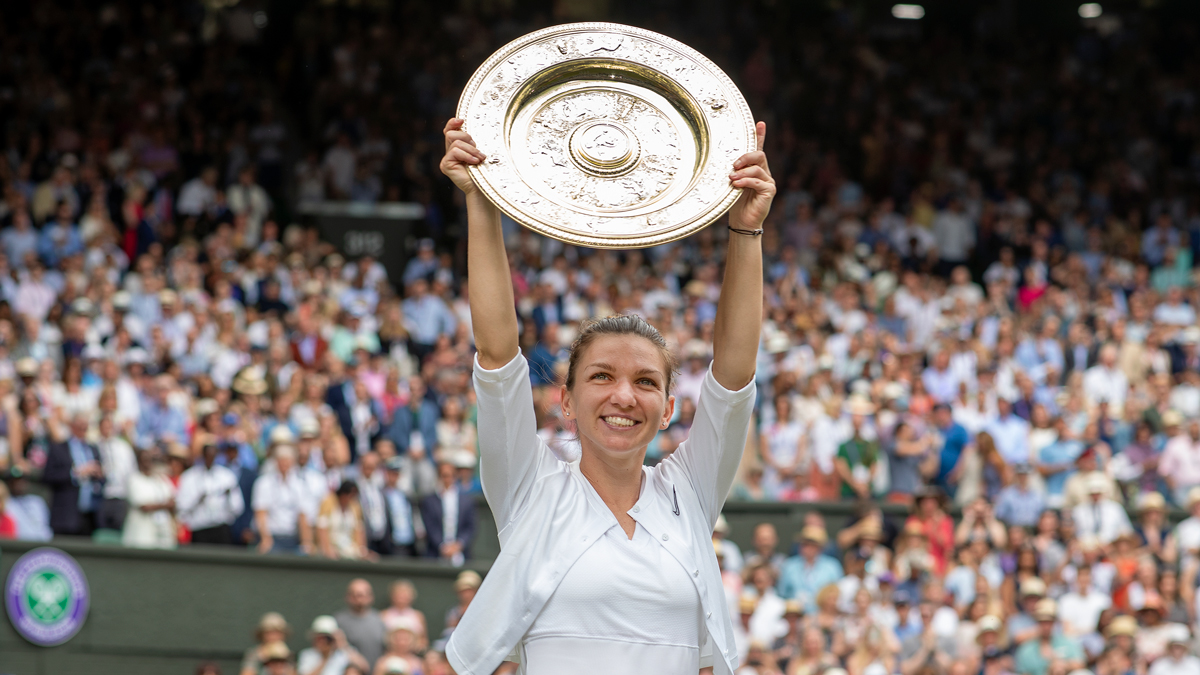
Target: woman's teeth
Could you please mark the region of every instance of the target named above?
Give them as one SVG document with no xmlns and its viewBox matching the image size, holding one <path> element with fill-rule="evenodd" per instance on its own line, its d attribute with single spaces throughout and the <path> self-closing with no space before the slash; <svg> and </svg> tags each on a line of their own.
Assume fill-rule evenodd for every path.
<svg viewBox="0 0 1200 675">
<path fill-rule="evenodd" d="M 627 418 L 619 417 L 605 417 L 603 418 L 609 425 L 628 427 L 634 426 L 636 422 Z"/>
</svg>

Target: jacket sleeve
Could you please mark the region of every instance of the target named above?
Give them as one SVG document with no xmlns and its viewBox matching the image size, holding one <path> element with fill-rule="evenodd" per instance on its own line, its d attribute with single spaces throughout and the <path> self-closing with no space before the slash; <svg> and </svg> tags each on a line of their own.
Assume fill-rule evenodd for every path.
<svg viewBox="0 0 1200 675">
<path fill-rule="evenodd" d="M 426 555 L 433 557 L 439 557 L 441 546 L 444 542 L 442 530 L 441 513 L 441 506 L 437 494 L 432 494 L 425 497 L 420 504 L 420 514 L 426 531 L 427 547 Z"/>
<path fill-rule="evenodd" d="M 495 517 L 498 529 L 502 531 L 518 511 L 524 498 L 528 495 L 539 472 L 552 470 L 559 462 L 538 436 L 528 364 L 525 357 L 518 353 L 509 363 L 495 370 L 484 370 L 475 357 L 474 382 L 478 405 L 478 430 L 480 454 L 480 478 L 484 494 Z"/>
<path fill-rule="evenodd" d="M 739 391 L 728 391 L 715 380 L 710 368 L 704 379 L 694 420 L 688 437 L 673 454 L 664 461 L 683 472 L 699 499 L 710 527 L 714 524 L 729 493 L 746 445 L 757 387 L 753 380 Z"/>
<path fill-rule="evenodd" d="M 475 536 L 477 522 L 476 507 L 476 500 L 468 493 L 465 490 L 460 492 L 460 505 L 459 509 L 460 517 L 460 523 L 457 535 L 457 539 L 463 546 L 464 550 L 469 550 Z"/>
<path fill-rule="evenodd" d="M 65 445 L 60 443 L 54 443 L 49 446 L 47 460 L 42 479 L 45 483 L 53 487 L 62 487 L 72 483 L 70 454 Z"/>
</svg>

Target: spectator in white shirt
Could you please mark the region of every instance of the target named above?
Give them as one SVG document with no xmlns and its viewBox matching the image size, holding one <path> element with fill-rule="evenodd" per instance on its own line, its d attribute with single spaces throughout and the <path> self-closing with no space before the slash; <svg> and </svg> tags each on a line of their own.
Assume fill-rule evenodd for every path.
<svg viewBox="0 0 1200 675">
<path fill-rule="evenodd" d="M 115 433 L 115 424 L 111 416 L 104 416 L 99 423 L 100 440 L 97 444 L 105 477 L 104 501 L 100 509 L 98 527 L 122 531 L 128 508 L 128 489 L 130 477 L 137 471 L 137 462 L 135 454 L 129 443 Z"/>
<path fill-rule="evenodd" d="M 1174 633 L 1169 639 L 1167 653 L 1155 660 L 1147 671 L 1147 675 L 1194 675 L 1200 672 L 1200 657 L 1188 653 L 1191 635 L 1185 626 L 1179 625 L 1174 629 Z"/>
<path fill-rule="evenodd" d="M 1108 402 L 1111 410 L 1122 410 L 1128 391 L 1128 378 L 1117 366 L 1118 349 L 1115 344 L 1107 343 L 1100 350 L 1097 364 L 1087 369 L 1084 375 L 1083 390 L 1090 405 L 1096 405 L 1101 401 Z"/>
<path fill-rule="evenodd" d="M 180 521 L 192 530 L 192 543 L 234 544 L 231 526 L 245 508 L 244 499 L 236 476 L 230 469 L 214 463 L 219 450 L 214 438 L 204 440 L 201 450 L 202 462 L 186 470 L 180 477 L 177 506 Z"/>
<path fill-rule="evenodd" d="M 1097 631 L 1100 616 L 1103 611 L 1111 606 L 1112 602 L 1111 596 L 1096 589 L 1092 584 L 1092 568 L 1085 566 L 1081 566 L 1077 569 L 1074 589 L 1061 597 L 1058 603 L 1058 612 L 1064 634 L 1077 639 L 1093 634 Z"/>
<path fill-rule="evenodd" d="M 217 206 L 217 193 L 215 188 L 218 176 L 217 167 L 209 166 L 203 169 L 200 175 L 188 181 L 182 186 L 176 206 L 177 212 L 185 216 L 200 216 L 212 211 Z"/>
<path fill-rule="evenodd" d="M 1072 511 L 1077 534 L 1081 538 L 1094 538 L 1102 545 L 1108 545 L 1125 533 L 1133 530 L 1125 510 L 1119 504 L 1106 496 L 1109 486 L 1108 479 L 1102 474 L 1096 473 L 1088 476 L 1086 485 L 1089 498 L 1087 502 L 1077 505 Z"/>
<path fill-rule="evenodd" d="M 1184 301 L 1183 289 L 1178 286 L 1172 286 L 1167 291 L 1166 297 L 1164 302 L 1156 306 L 1153 316 L 1154 322 L 1176 326 L 1190 326 L 1196 324 L 1196 313 L 1193 307 Z"/>
<path fill-rule="evenodd" d="M 295 468 L 296 458 L 295 449 L 289 445 L 280 445 L 275 448 L 276 471 L 260 475 L 254 485 L 251 502 L 260 539 L 258 550 L 262 553 L 309 553 L 313 551 L 311 524 L 306 513 L 306 505 L 309 499 L 307 486 Z"/>
</svg>

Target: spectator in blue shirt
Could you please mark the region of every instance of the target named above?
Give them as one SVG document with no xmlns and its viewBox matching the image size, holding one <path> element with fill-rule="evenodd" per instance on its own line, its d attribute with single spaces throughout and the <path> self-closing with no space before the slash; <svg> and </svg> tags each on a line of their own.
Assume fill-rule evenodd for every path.
<svg viewBox="0 0 1200 675">
<path fill-rule="evenodd" d="M 403 301 L 402 305 L 405 318 L 405 325 L 410 337 L 410 352 L 420 360 L 435 349 L 437 338 L 441 335 L 453 336 L 457 326 L 457 321 L 453 313 L 442 299 L 429 292 L 429 283 L 420 277 L 411 284 L 409 297 Z"/>
<path fill-rule="evenodd" d="M 38 244 L 38 253 L 48 268 L 57 268 L 60 261 L 64 258 L 83 252 L 83 245 L 78 226 L 72 221 L 73 212 L 69 203 L 63 201 L 58 204 L 55 220 L 47 222 L 43 227 Z"/>
<path fill-rule="evenodd" d="M 965 447 L 970 443 L 969 435 L 965 428 L 953 420 L 951 407 L 945 403 L 937 403 L 933 409 L 934 423 L 941 438 L 941 447 L 937 450 L 939 454 L 939 463 L 935 483 L 949 495 L 953 495 L 961 475 L 960 464 Z"/>
<path fill-rule="evenodd" d="M 1075 463 L 1084 451 L 1084 443 L 1074 438 L 1065 417 L 1057 417 L 1053 422 L 1057 435 L 1056 440 L 1041 449 L 1035 459 L 1038 470 L 1045 482 L 1047 504 L 1056 508 L 1062 505 L 1066 481 L 1076 470 Z"/>
<path fill-rule="evenodd" d="M 160 442 L 172 441 L 186 444 L 188 440 L 185 418 L 181 412 L 168 404 L 167 398 L 173 386 L 172 378 L 166 374 L 156 378 L 150 389 L 149 396 L 142 403 L 140 414 L 136 428 L 139 446 L 148 447 Z"/>
<path fill-rule="evenodd" d="M 822 554 L 821 551 L 829 539 L 823 528 L 809 525 L 801 530 L 800 554 L 789 557 L 783 564 L 777 589 L 781 598 L 798 600 L 805 608 L 805 613 L 812 614 L 817 611 L 816 597 L 818 592 L 827 585 L 837 582 L 843 575 L 842 565 L 833 557 Z"/>
<path fill-rule="evenodd" d="M 1015 525 L 1028 528 L 1034 527 L 1046 505 L 1044 496 L 1039 492 L 1031 488 L 1029 479 L 1033 468 L 1028 464 L 1018 464 L 1014 470 L 1016 479 L 1014 483 L 1001 490 L 996 500 L 995 513 L 997 518 L 1009 526 Z"/>
<path fill-rule="evenodd" d="M 1014 414 L 1012 401 L 1002 396 L 997 399 L 998 417 L 984 428 L 993 438 L 997 451 L 1007 464 L 1012 465 L 1030 462 L 1028 441 L 1030 428 L 1028 422 Z"/>
</svg>

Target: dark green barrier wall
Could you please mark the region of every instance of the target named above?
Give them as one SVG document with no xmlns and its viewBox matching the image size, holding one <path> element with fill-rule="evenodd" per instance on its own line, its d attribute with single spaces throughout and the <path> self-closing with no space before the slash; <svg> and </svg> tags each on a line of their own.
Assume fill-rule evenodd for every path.
<svg viewBox="0 0 1200 675">
<path fill-rule="evenodd" d="M 445 612 L 456 602 L 451 586 L 457 570 L 421 560 L 396 562 L 354 563 L 292 557 L 261 556 L 245 551 L 196 547 L 175 551 L 142 551 L 67 541 L 54 544 L 74 556 L 84 569 L 93 595 L 90 613 L 82 632 L 66 644 L 51 650 L 32 646 L 15 633 L 6 617 L 0 623 L 0 673 L 11 675 L 170 675 L 190 675 L 201 660 L 216 660 L 227 674 L 236 674 L 241 654 L 252 644 L 253 626 L 265 611 L 281 611 L 294 628 L 289 644 L 295 651 L 305 646 L 305 630 L 315 616 L 342 609 L 345 587 L 352 578 L 364 577 L 374 585 L 378 607 L 387 606 L 387 586 L 398 578 L 411 578 L 418 590 L 417 608 L 426 613 L 434 636 L 441 631 Z M 779 531 L 781 549 L 787 551 L 802 525 L 805 512 L 815 510 L 823 514 L 831 537 L 844 525 L 854 509 L 852 504 L 772 504 L 732 502 L 724 507 L 732 541 L 748 551 L 753 527 L 759 522 L 772 522 Z M 475 569 L 482 572 L 499 551 L 495 523 L 481 499 Z M 0 578 L 5 578 L 19 555 L 38 545 L 21 542 L 0 542 Z M 884 506 L 889 517 L 900 519 L 908 512 L 902 507 Z"/>
<path fill-rule="evenodd" d="M 253 627 L 266 611 L 280 611 L 294 628 L 289 644 L 295 651 L 306 646 L 305 632 L 315 615 L 340 611 L 347 582 L 361 576 L 373 584 L 379 606 L 386 605 L 387 586 L 396 579 L 411 578 L 418 590 L 417 608 L 426 613 L 434 636 L 441 632 L 445 611 L 455 603 L 452 582 L 458 571 L 426 561 L 359 563 L 255 555 L 249 552 L 204 551 L 200 547 L 176 551 L 142 551 L 80 543 L 53 543 L 76 558 L 86 574 L 91 592 L 91 607 L 87 621 L 80 633 L 63 646 L 48 649 L 32 646 L 15 632 L 6 616 L 0 623 L 0 673 L 15 675 L 146 675 L 191 674 L 201 660 L 217 660 L 224 672 L 236 674 L 242 652 L 253 644 Z M 21 553 L 37 546 L 22 542 L 0 543 L 0 572 L 4 578 Z"/>
</svg>

